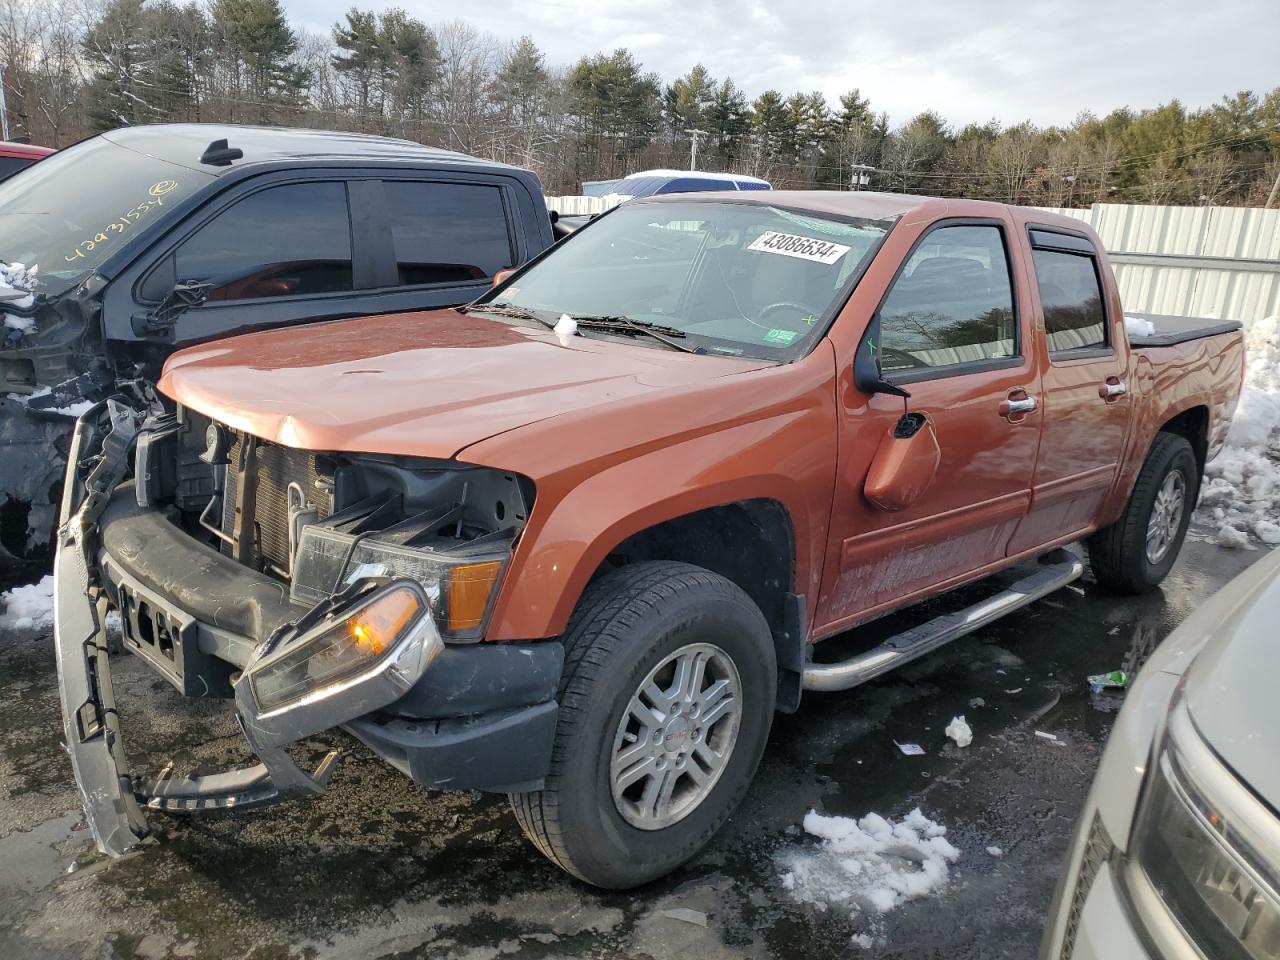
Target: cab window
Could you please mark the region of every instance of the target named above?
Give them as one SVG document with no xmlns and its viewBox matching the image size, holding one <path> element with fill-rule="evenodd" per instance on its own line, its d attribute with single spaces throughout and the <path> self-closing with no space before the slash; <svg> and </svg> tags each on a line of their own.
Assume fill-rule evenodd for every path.
<svg viewBox="0 0 1280 960">
<path fill-rule="evenodd" d="M 271 298 L 349 291 L 353 287 L 351 229 L 345 184 L 338 182 L 314 182 L 282 185 L 254 192 L 220 213 L 177 249 L 175 264 L 177 281 L 203 281 L 212 284 L 209 301 Z"/>
<path fill-rule="evenodd" d="M 886 374 L 903 374 L 1013 358 L 1019 356 L 1009 262 L 1001 228 L 989 225 L 954 225 L 935 228 L 913 252 L 881 305 L 881 364 Z"/>
<path fill-rule="evenodd" d="M 497 271 L 513 265 L 515 261 L 508 232 L 507 217 L 499 187 L 480 184 L 388 180 L 384 185 L 400 285 L 453 284 L 489 280 Z"/>
<path fill-rule="evenodd" d="M 1079 350 L 1099 350 L 1108 348 L 1107 328 L 1101 288 L 1095 258 L 1089 255 L 1044 249 L 1033 249 L 1033 260 L 1044 317 L 1047 340 L 1051 356 Z"/>
</svg>

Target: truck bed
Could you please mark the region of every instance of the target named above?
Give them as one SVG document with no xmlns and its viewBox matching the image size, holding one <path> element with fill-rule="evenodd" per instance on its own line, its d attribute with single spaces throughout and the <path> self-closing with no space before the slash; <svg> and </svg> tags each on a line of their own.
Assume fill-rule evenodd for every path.
<svg viewBox="0 0 1280 960">
<path fill-rule="evenodd" d="M 1128 337 L 1131 346 L 1136 349 L 1171 346 L 1242 329 L 1241 321 L 1230 320 L 1225 321 L 1186 316 L 1147 314 L 1126 311 L 1125 316 L 1151 322 L 1156 331 L 1149 335 L 1139 335 L 1130 331 Z"/>
</svg>

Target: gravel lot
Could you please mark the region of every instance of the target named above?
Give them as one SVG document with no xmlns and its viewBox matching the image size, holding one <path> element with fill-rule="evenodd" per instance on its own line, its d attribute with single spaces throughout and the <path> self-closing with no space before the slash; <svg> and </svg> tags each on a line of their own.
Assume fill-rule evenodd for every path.
<svg viewBox="0 0 1280 960">
<path fill-rule="evenodd" d="M 798 715 L 778 718 L 756 783 L 735 819 L 708 851 L 674 876 L 638 891 L 604 895 L 555 870 L 525 843 L 503 797 L 428 794 L 340 733 L 315 741 L 347 751 L 328 795 L 308 804 L 201 820 L 153 817 L 154 838 L 130 857 L 111 862 L 95 853 L 82 820 L 61 738 L 51 643 L 37 632 L 0 634 L 0 957 L 248 957 L 667 958 L 1032 957 L 1060 859 L 1121 698 L 1087 691 L 1084 676 L 1111 669 L 1158 642 L 1197 604 L 1262 553 L 1228 551 L 1193 539 L 1162 591 L 1136 600 L 1109 596 L 1087 583 L 1063 591 L 898 673 L 845 694 L 809 695 Z M 911 902 L 876 919 L 844 909 L 821 910 L 792 902 L 780 884 L 779 853 L 809 844 L 796 827 L 811 807 L 828 814 L 901 816 L 916 806 L 944 825 L 961 855 L 942 894 Z M 115 670 L 127 741 L 139 765 L 220 766 L 244 754 L 226 707 L 186 703 L 136 659 L 122 656 Z M 964 713 L 974 731 L 974 744 L 961 751 L 942 732 L 952 715 Z M 892 740 L 920 742 L 926 756 L 904 757 Z M 705 914 L 706 926 L 667 915 L 675 907 Z M 1065 747 L 1034 736 L 1035 730 L 1053 732 Z M 850 942 L 859 933 L 874 938 L 868 949 Z"/>
</svg>

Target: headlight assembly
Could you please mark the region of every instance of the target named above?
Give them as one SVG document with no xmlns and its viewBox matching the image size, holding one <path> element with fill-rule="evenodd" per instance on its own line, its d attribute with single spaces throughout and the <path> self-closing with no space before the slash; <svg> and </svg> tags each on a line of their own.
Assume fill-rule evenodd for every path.
<svg viewBox="0 0 1280 960">
<path fill-rule="evenodd" d="M 390 694 L 401 694 L 414 684 L 442 647 L 427 597 L 418 584 L 400 581 L 375 591 L 366 598 L 248 666 L 245 678 L 252 692 L 255 719 L 262 721 L 287 714 L 301 716 L 311 707 L 332 713 L 334 704 L 341 700 L 366 701 L 375 687 L 388 693 L 380 698 L 389 703 Z"/>
<path fill-rule="evenodd" d="M 1130 854 L 1169 912 L 1205 956 L 1219 960 L 1280 960 L 1280 887 L 1277 883 L 1276 865 L 1280 847 L 1272 844 L 1280 822 L 1202 745 L 1183 704 L 1171 715 L 1170 734 L 1155 763 L 1135 823 L 1134 839 Z"/>
<path fill-rule="evenodd" d="M 449 551 L 398 544 L 384 535 L 362 536 L 320 524 L 304 526 L 295 560 L 291 592 L 296 601 L 316 603 L 338 591 L 349 580 L 361 576 L 411 579 L 423 586 L 439 631 L 450 640 L 471 640 L 480 638 L 501 575 L 510 556 L 511 538 L 500 537 Z"/>
</svg>

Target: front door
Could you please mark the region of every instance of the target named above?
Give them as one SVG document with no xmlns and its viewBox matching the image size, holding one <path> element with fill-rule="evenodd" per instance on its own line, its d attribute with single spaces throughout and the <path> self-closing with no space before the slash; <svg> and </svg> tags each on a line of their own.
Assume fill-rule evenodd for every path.
<svg viewBox="0 0 1280 960">
<path fill-rule="evenodd" d="M 931 483 L 914 503 L 893 512 L 873 506 L 862 491 L 877 450 L 903 414 L 903 402 L 885 394 L 869 397 L 852 386 L 852 357 L 843 357 L 838 401 L 839 461 L 830 540 L 815 625 L 819 635 L 829 634 L 910 600 L 913 595 L 952 582 L 1003 560 L 1010 538 L 1027 512 L 1042 417 L 1038 404 L 1038 366 L 1025 298 L 1015 287 L 1009 257 L 1010 221 L 941 221 L 920 238 L 880 304 L 880 349 L 885 377 L 910 391 L 909 410 L 927 414 L 936 434 L 942 460 Z"/>
<path fill-rule="evenodd" d="M 1116 340 L 1125 337 L 1118 296 L 1109 295 L 1092 241 L 1082 236 L 1032 227 L 1028 234 L 1038 296 L 1044 319 L 1047 356 L 1042 381 L 1044 416 L 1041 449 L 1034 477 L 1032 508 L 1010 546 L 1017 552 L 1088 530 L 1112 488 L 1125 443 L 1132 406 L 1125 377 L 1125 352 Z"/>
</svg>

